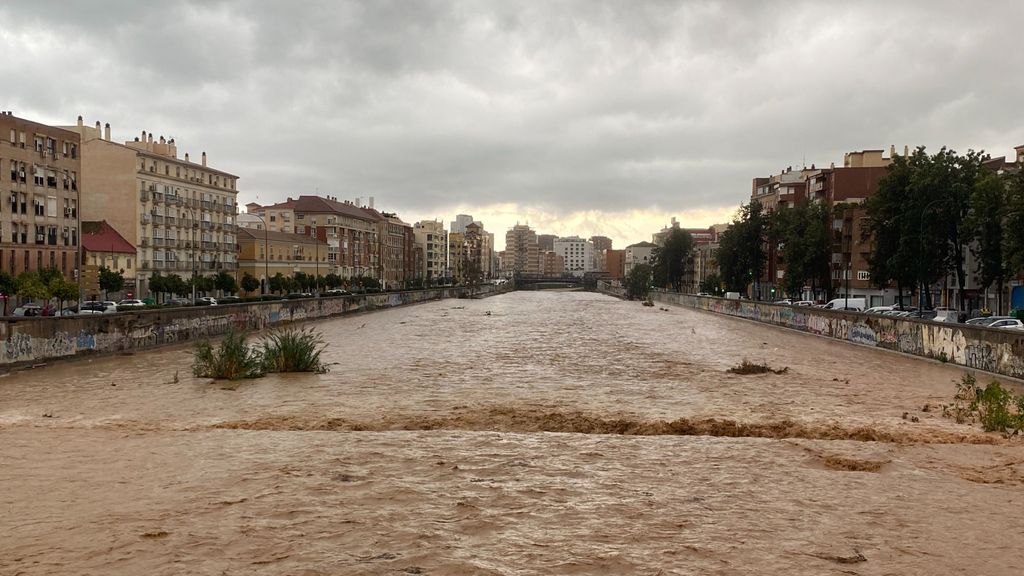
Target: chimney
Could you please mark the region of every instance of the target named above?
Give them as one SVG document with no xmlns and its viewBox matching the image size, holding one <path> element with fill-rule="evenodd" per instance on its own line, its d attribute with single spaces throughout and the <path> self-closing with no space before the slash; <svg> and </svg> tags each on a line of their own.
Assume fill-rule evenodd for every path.
<svg viewBox="0 0 1024 576">
<path fill-rule="evenodd" d="M 102 139 L 102 134 L 101 123 L 98 121 L 95 122 L 95 127 L 96 133 L 98 138 Z"/>
<path fill-rule="evenodd" d="M 835 163 L 833 162 L 831 162 L 830 167 L 830 169 L 834 169 L 835 167 Z"/>
<path fill-rule="evenodd" d="M 166 141 L 163 135 L 162 134 L 159 138 L 159 143 L 162 144 L 166 144 Z"/>
<path fill-rule="evenodd" d="M 147 138 L 147 143 L 152 144 L 153 142 L 153 135 L 152 133 L 148 133 Z"/>
<path fill-rule="evenodd" d="M 207 166 L 207 155 L 205 151 L 203 151 L 202 154 L 202 166 Z"/>
<path fill-rule="evenodd" d="M 374 198 L 375 197 L 371 196 L 369 198 L 369 207 L 370 209 L 374 209 Z"/>
<path fill-rule="evenodd" d="M 891 144 L 890 149 L 890 158 L 895 158 L 896 156 L 896 151 L 895 146 Z"/>
<path fill-rule="evenodd" d="M 909 156 L 909 146 L 907 145 L 905 145 L 904 150 L 904 155 L 905 157 Z"/>
<path fill-rule="evenodd" d="M 189 155 L 190 154 L 186 152 L 184 158 L 184 160 L 186 163 L 190 162 Z"/>
<path fill-rule="evenodd" d="M 110 141 L 111 139 L 111 128 L 109 123 L 105 123 L 104 134 L 104 140 Z"/>
<path fill-rule="evenodd" d="M 77 125 L 79 128 L 83 127 L 83 118 L 80 114 L 77 119 Z"/>
</svg>

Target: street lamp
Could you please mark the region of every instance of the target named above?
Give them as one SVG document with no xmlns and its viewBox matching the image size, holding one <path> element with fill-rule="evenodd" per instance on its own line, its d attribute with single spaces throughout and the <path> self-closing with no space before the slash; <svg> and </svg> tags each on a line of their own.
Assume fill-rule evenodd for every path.
<svg viewBox="0 0 1024 576">
<path fill-rule="evenodd" d="M 269 278 L 269 255 L 268 228 L 266 222 L 262 216 L 256 213 L 249 213 L 260 219 L 263 225 L 264 233 L 264 245 L 265 277 L 264 282 L 261 283 L 261 295 L 265 294 L 268 288 Z"/>
</svg>

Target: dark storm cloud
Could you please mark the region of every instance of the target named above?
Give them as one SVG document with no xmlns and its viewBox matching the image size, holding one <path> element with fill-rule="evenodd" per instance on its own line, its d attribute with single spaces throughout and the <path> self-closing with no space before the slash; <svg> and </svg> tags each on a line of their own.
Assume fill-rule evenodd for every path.
<svg viewBox="0 0 1024 576">
<path fill-rule="evenodd" d="M 843 152 L 896 144 L 984 148 L 1002 155 L 1024 140 L 1018 105 L 1024 86 L 1018 67 L 1018 28 L 1024 8 L 1019 2 L 988 3 L 983 9 L 961 2 L 406 2 L 81 2 L 68 4 L 33 1 L 0 4 L 1 75 L 8 80 L 2 108 L 45 121 L 69 124 L 79 114 L 113 124 L 116 138 L 128 139 L 144 129 L 171 136 L 195 155 L 205 148 L 216 166 L 242 176 L 243 200 L 271 201 L 314 191 L 346 198 L 374 195 L 382 207 L 405 213 L 439 213 L 454 205 L 514 204 L 550 212 L 654 210 L 668 214 L 693 209 L 730 211 L 749 194 L 750 178 L 801 164 L 841 162 Z"/>
</svg>

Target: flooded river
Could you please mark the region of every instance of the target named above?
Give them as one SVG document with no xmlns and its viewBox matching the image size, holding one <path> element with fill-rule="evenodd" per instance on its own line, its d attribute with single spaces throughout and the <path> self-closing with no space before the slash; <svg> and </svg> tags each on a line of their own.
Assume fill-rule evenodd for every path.
<svg viewBox="0 0 1024 576">
<path fill-rule="evenodd" d="M 961 369 L 679 307 L 663 310 L 585 292 L 517 292 L 482 300 L 450 300 L 313 323 L 326 336 L 329 374 L 276 375 L 234 384 L 192 378 L 189 346 L 49 366 L 0 378 L 0 575 L 339 574 L 1024 574 L 1024 445 L 942 418 L 938 405 L 949 401 Z M 787 369 L 784 373 L 740 376 L 725 372 L 745 359 Z"/>
</svg>

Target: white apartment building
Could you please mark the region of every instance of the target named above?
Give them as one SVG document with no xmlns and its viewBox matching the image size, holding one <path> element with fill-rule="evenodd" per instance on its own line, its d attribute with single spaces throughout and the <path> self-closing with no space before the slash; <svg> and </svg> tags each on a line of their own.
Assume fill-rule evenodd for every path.
<svg viewBox="0 0 1024 576">
<path fill-rule="evenodd" d="M 595 267 L 594 248 L 594 243 L 576 236 L 556 238 L 553 244 L 555 254 L 563 258 L 565 273 L 581 278 L 585 273 L 598 271 Z"/>
</svg>

